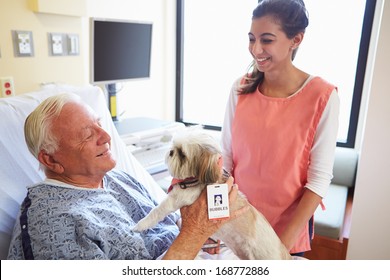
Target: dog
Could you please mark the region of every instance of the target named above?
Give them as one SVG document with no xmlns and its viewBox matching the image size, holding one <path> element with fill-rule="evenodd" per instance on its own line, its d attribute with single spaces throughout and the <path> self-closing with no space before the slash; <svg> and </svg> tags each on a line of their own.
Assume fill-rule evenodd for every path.
<svg viewBox="0 0 390 280">
<path fill-rule="evenodd" d="M 202 191 L 207 185 L 217 183 L 224 183 L 230 175 L 225 172 L 222 167 L 222 160 L 220 147 L 217 141 L 210 135 L 204 132 L 193 131 L 184 133 L 176 135 L 172 142 L 172 146 L 166 156 L 165 161 L 168 167 L 168 171 L 174 179 L 167 196 L 163 201 L 146 216 L 133 227 L 133 231 L 140 232 L 152 227 L 169 214 L 185 206 L 192 204 L 199 196 Z M 237 199 L 229 206 L 232 212 L 248 205 L 250 209 L 242 215 L 227 222 L 213 235 L 213 238 L 220 239 L 241 259 L 246 259 L 283 260 L 292 258 L 285 246 L 284 246 L 271 226 L 264 216 L 252 206 L 241 192 L 238 192 Z"/>
</svg>

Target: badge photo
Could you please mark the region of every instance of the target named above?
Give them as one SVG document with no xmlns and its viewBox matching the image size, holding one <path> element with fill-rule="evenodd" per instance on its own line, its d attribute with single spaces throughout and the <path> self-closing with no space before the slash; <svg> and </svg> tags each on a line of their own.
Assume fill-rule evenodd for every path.
<svg viewBox="0 0 390 280">
<path fill-rule="evenodd" d="M 218 219 L 230 217 L 229 210 L 228 184 L 213 184 L 207 186 L 207 191 L 208 211 L 208 215 L 210 220 L 213 219 Z"/>
</svg>

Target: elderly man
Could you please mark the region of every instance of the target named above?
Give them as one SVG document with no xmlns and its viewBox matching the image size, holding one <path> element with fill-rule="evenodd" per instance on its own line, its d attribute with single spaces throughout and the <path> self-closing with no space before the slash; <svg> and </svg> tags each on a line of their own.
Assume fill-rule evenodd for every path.
<svg viewBox="0 0 390 280">
<path fill-rule="evenodd" d="M 206 198 L 204 192 L 194 204 L 181 209 L 182 225 L 180 231 L 177 225 L 178 215 L 170 215 L 153 228 L 141 233 L 132 232 L 130 228 L 150 211 L 156 204 L 142 185 L 129 175 L 114 168 L 116 163 L 110 152 L 110 136 L 101 128 L 98 118 L 91 108 L 82 103 L 78 96 L 71 94 L 61 94 L 46 99 L 27 117 L 25 124 L 25 139 L 30 152 L 37 158 L 47 177 L 44 181 L 29 187 L 16 223 L 8 255 L 10 259 L 193 259 L 209 236 L 213 234 L 224 222 L 210 222 L 207 217 Z M 233 200 L 238 190 L 233 187 L 230 195 Z"/>
</svg>

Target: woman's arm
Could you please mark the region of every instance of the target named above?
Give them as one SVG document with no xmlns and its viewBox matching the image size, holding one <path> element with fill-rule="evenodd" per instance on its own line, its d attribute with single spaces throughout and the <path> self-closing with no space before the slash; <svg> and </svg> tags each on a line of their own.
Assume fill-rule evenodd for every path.
<svg viewBox="0 0 390 280">
<path fill-rule="evenodd" d="M 224 119 L 222 128 L 221 133 L 221 144 L 223 159 L 223 163 L 224 167 L 227 171 L 231 172 L 233 168 L 232 150 L 231 143 L 232 123 L 234 118 L 236 106 L 238 101 L 238 96 L 237 91 L 240 84 L 241 79 L 237 79 L 234 83 L 231 89 L 230 94 L 228 100 L 226 104 Z"/>
<path fill-rule="evenodd" d="M 312 216 L 322 199 L 321 197 L 310 190 L 305 188 L 304 194 L 300 202 L 292 219 L 287 226 L 283 233 L 279 236 L 282 242 L 286 247 L 290 251 L 295 244 L 300 234 L 307 223 Z"/>
<path fill-rule="evenodd" d="M 310 164 L 308 168 L 307 181 L 305 187 L 322 197 L 325 196 L 333 175 L 333 168 L 335 151 L 339 124 L 339 98 L 336 90 L 334 90 L 331 95 L 326 106 L 319 122 L 310 155 Z"/>
</svg>

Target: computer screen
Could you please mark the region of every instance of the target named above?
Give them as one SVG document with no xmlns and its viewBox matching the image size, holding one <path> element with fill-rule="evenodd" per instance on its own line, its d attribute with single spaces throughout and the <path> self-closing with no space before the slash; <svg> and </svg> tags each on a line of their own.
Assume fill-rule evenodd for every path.
<svg viewBox="0 0 390 280">
<path fill-rule="evenodd" d="M 109 84 L 127 81 L 132 79 L 149 78 L 150 75 L 152 36 L 152 23 L 120 20 L 114 20 L 91 18 L 91 83 L 95 84 L 102 83 Z"/>
</svg>

